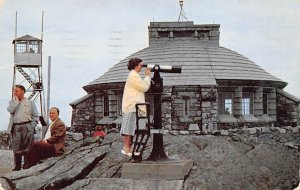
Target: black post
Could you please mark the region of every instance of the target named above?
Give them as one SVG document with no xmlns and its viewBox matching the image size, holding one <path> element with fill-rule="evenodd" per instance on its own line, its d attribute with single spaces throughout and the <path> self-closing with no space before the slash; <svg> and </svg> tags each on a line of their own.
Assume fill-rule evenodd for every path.
<svg viewBox="0 0 300 190">
<path fill-rule="evenodd" d="M 154 129 L 162 129 L 162 125 L 161 108 L 161 95 L 163 91 L 163 79 L 160 77 L 159 70 L 155 70 L 154 72 L 154 76 L 151 80 L 155 83 L 151 85 L 151 92 L 153 93 L 154 97 Z M 163 134 L 159 133 L 154 133 L 153 136 L 153 146 L 152 151 L 150 155 L 147 159 L 147 160 L 152 161 L 163 160 L 167 160 L 168 158 L 165 152 L 163 142 Z"/>
</svg>

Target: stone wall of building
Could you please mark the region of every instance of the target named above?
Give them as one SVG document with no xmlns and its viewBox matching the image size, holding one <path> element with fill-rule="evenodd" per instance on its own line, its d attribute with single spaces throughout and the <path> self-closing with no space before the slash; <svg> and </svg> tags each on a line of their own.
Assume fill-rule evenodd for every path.
<svg viewBox="0 0 300 190">
<path fill-rule="evenodd" d="M 90 132 L 94 129 L 95 125 L 95 96 L 92 96 L 88 98 L 75 105 L 71 106 L 73 107 L 72 114 L 72 125 L 71 130 L 77 132 L 83 133 L 85 135 L 90 135 Z"/>
<path fill-rule="evenodd" d="M 227 92 L 232 92 L 233 98 L 233 115 L 225 115 L 225 121 L 220 119 L 220 115 L 218 115 L 218 89 L 213 86 L 191 86 L 165 86 L 162 97 L 162 127 L 166 129 L 179 130 L 187 130 L 191 124 L 197 126 L 205 132 L 211 133 L 215 130 L 220 129 L 224 129 L 250 127 L 262 127 L 266 126 L 270 127 L 275 125 L 280 126 L 294 126 L 299 125 L 299 103 L 283 95 L 276 93 L 276 88 L 249 87 L 245 89 L 253 93 L 253 114 L 249 115 L 243 115 L 242 110 L 242 105 L 243 87 L 226 87 Z M 93 96 L 84 99 L 73 106 L 72 125 L 73 131 L 85 133 L 90 133 L 97 122 L 101 120 L 103 117 L 107 116 L 110 123 L 114 120 L 120 117 L 121 107 L 122 87 L 106 90 L 98 90 L 94 92 Z M 264 113 L 263 102 L 263 94 L 266 93 L 268 101 L 267 108 L 268 115 Z M 146 94 L 148 101 L 150 100 L 151 113 L 153 116 L 154 110 L 154 103 L 151 94 Z M 104 115 L 104 105 L 103 98 L 107 98 L 109 111 Z M 278 124 L 276 121 L 278 118 Z"/>
<path fill-rule="evenodd" d="M 172 87 L 164 87 L 163 91 L 162 102 L 161 100 L 162 106 L 162 124 L 163 128 L 168 129 L 172 129 L 172 94 L 173 90 Z"/>
<path fill-rule="evenodd" d="M 202 98 L 201 92 L 201 88 L 198 86 L 177 86 L 172 88 L 171 96 L 171 102 L 167 105 L 163 105 L 163 111 L 162 111 L 166 116 L 169 112 L 169 119 L 171 119 L 171 127 L 172 129 L 183 130 L 188 129 L 189 125 L 189 124 L 193 123 L 197 124 L 201 126 L 202 115 L 201 106 L 201 96 Z M 167 91 L 171 91 L 169 87 Z M 189 104 L 186 107 L 185 104 Z M 167 111 L 172 111 L 170 112 Z"/>
<path fill-rule="evenodd" d="M 299 103 L 296 102 L 289 98 L 284 96 L 279 93 L 277 93 L 277 121 L 278 125 L 285 125 L 294 126 L 299 125 Z"/>
<path fill-rule="evenodd" d="M 150 22 L 149 31 L 149 46 L 158 45 L 163 44 L 164 45 L 176 42 L 188 41 L 196 43 L 203 44 L 209 43 L 212 44 L 219 45 L 220 31 L 219 32 L 220 25 L 214 24 L 213 26 L 212 24 L 207 26 L 203 25 L 194 25 L 192 21 L 185 22 Z"/>
<path fill-rule="evenodd" d="M 224 123 L 221 119 L 218 122 L 218 128 L 221 129 L 239 128 L 244 127 L 254 127 L 273 126 L 276 121 L 277 114 L 276 105 L 276 89 L 268 87 L 268 88 L 250 86 L 244 87 L 241 86 L 235 87 L 226 86 L 228 87 L 222 87 L 222 90 L 227 89 L 226 93 L 227 92 L 233 92 L 233 115 L 222 115 L 227 118 Z M 249 92 L 253 94 L 253 113 L 248 115 L 243 115 L 243 102 L 242 104 L 243 96 L 243 92 Z M 267 94 L 267 110 L 264 114 L 264 109 L 263 94 Z"/>
<path fill-rule="evenodd" d="M 202 131 L 207 132 L 211 132 L 217 129 L 217 125 L 218 101 L 217 102 L 218 98 L 217 89 L 216 87 L 202 87 L 201 90 L 201 94 L 200 98 L 201 100 L 202 124 Z"/>
<path fill-rule="evenodd" d="M 95 93 L 95 121 L 96 123 L 104 117 L 107 116 L 111 118 L 116 118 L 120 116 L 120 112 L 121 106 L 121 102 L 117 99 L 122 99 L 123 94 L 123 88 L 117 88 L 119 89 L 109 90 L 97 90 Z M 108 109 L 109 111 L 107 115 L 104 115 L 104 103 L 103 98 L 106 97 L 107 97 L 108 101 Z"/>
<path fill-rule="evenodd" d="M 268 115 L 276 120 L 277 118 L 277 108 L 276 104 L 277 100 L 276 100 L 277 98 L 276 89 L 274 88 L 269 92 L 268 97 Z"/>
</svg>

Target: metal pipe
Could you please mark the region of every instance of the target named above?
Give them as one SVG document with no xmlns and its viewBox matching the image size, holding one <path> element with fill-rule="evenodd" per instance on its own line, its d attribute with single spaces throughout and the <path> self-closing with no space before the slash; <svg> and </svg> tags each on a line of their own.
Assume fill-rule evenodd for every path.
<svg viewBox="0 0 300 190">
<path fill-rule="evenodd" d="M 42 22 L 41 35 L 41 39 L 43 42 L 43 21 L 44 15 L 44 11 L 42 11 Z"/>
<path fill-rule="evenodd" d="M 49 117 L 50 101 L 50 89 L 51 73 L 51 56 L 48 56 L 48 72 L 47 77 L 48 75 L 47 92 L 47 115 L 46 122 L 48 126 L 49 123 Z"/>
<path fill-rule="evenodd" d="M 17 11 L 16 11 L 15 24 L 15 40 L 17 37 Z"/>
</svg>

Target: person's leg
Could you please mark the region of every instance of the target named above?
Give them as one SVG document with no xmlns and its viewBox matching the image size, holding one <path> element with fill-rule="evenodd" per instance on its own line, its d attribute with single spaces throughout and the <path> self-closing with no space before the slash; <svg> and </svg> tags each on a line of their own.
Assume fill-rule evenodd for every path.
<svg viewBox="0 0 300 190">
<path fill-rule="evenodd" d="M 56 155 L 55 149 L 53 144 L 45 143 L 43 143 L 40 150 L 40 158 L 41 160 L 53 157 L 57 156 Z"/>
<path fill-rule="evenodd" d="M 23 167 L 23 169 L 27 169 L 37 164 L 40 160 L 52 157 L 56 156 L 55 155 L 55 150 L 53 145 L 51 144 L 39 141 L 38 142 L 34 142 L 29 150 L 27 157 L 27 159 Z"/>
<path fill-rule="evenodd" d="M 130 112 L 123 115 L 122 125 L 121 128 L 120 133 L 123 137 L 123 143 L 124 143 L 122 151 L 121 151 L 122 153 L 128 155 L 126 156 L 131 156 L 131 135 L 134 135 L 135 125 L 135 114 L 134 112 Z"/>
<path fill-rule="evenodd" d="M 129 135 L 124 135 L 123 140 L 124 138 L 124 143 L 123 147 L 121 151 L 121 153 L 126 155 L 127 156 L 131 157 L 132 156 L 131 149 L 131 136 Z"/>
<path fill-rule="evenodd" d="M 14 166 L 13 171 L 19 171 L 21 168 L 22 156 L 18 154 L 15 153 L 20 150 L 20 148 L 21 142 L 20 144 L 21 138 L 21 134 L 19 130 L 19 126 L 14 126 L 12 132 L 12 147 L 14 155 L 14 160 L 15 168 Z"/>
<path fill-rule="evenodd" d="M 19 154 L 14 153 L 14 159 L 15 169 L 14 167 L 12 171 L 17 171 L 21 170 L 22 156 Z"/>
<path fill-rule="evenodd" d="M 131 146 L 131 136 L 129 135 L 124 135 L 124 147 L 127 154 L 130 150 Z"/>
<path fill-rule="evenodd" d="M 31 124 L 28 124 L 28 126 L 26 126 L 26 133 L 25 131 L 24 136 L 23 151 L 27 152 L 25 151 L 28 150 L 29 152 L 29 150 L 32 145 L 34 141 L 34 131 L 31 126 Z M 27 157 L 28 154 L 24 154 L 24 166 L 25 164 L 26 163 L 28 158 Z"/>
<path fill-rule="evenodd" d="M 40 159 L 39 151 L 41 142 L 34 142 L 31 147 L 30 147 L 26 156 L 23 156 L 27 158 L 26 159 L 24 162 L 23 169 L 26 169 L 32 167 L 32 166 L 37 164 Z"/>
</svg>

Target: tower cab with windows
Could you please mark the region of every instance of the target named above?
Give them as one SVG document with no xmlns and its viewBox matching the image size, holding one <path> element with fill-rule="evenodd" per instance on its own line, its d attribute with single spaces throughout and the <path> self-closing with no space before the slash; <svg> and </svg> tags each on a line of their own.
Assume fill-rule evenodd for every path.
<svg viewBox="0 0 300 190">
<path fill-rule="evenodd" d="M 16 66 L 20 66 L 37 67 L 41 66 L 42 60 L 42 40 L 36 38 L 29 35 L 25 35 L 25 36 L 20 37 L 13 40 L 14 48 L 14 62 Z"/>
</svg>

